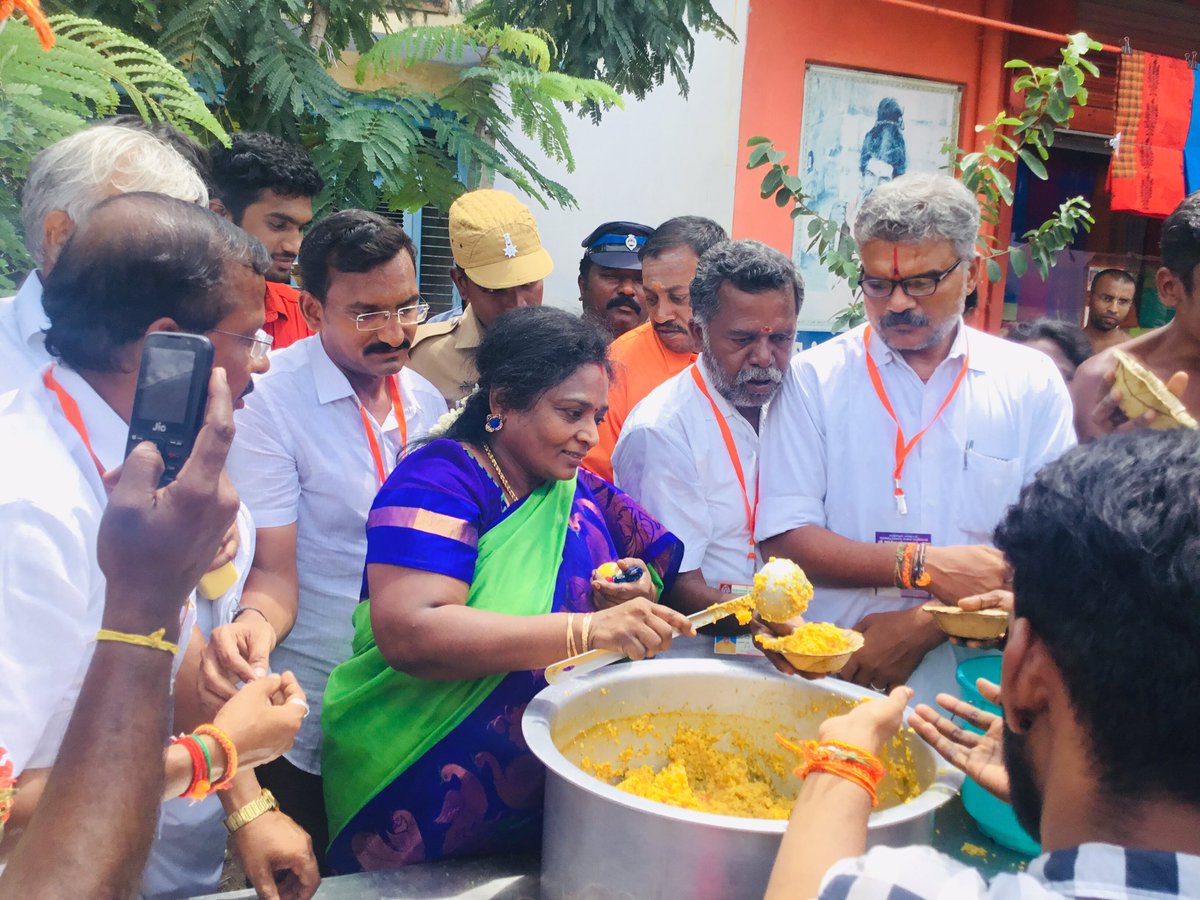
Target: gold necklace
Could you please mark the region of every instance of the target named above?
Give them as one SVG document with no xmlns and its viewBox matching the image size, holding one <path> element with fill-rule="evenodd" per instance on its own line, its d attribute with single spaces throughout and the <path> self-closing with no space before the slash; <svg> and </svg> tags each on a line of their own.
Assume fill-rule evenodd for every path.
<svg viewBox="0 0 1200 900">
<path fill-rule="evenodd" d="M 514 503 L 518 501 L 518 496 L 509 483 L 498 462 L 492 452 L 489 445 L 486 441 L 482 441 L 481 444 L 501 483 L 502 488 L 507 495 L 510 503 Z"/>
</svg>

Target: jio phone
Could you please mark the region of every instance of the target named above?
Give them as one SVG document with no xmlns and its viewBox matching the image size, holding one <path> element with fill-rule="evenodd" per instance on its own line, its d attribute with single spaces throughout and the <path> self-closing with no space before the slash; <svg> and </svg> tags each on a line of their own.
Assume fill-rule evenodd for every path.
<svg viewBox="0 0 1200 900">
<path fill-rule="evenodd" d="M 213 346 L 207 338 L 200 335 L 172 332 L 152 332 L 144 340 L 126 450 L 126 457 L 142 441 L 151 441 L 157 445 L 165 464 L 160 487 L 173 481 L 191 452 L 205 415 L 209 382 L 213 361 Z"/>
</svg>

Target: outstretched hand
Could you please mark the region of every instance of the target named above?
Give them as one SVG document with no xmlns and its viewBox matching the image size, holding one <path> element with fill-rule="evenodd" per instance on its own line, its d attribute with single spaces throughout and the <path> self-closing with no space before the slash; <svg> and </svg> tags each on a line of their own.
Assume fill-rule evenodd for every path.
<svg viewBox="0 0 1200 900">
<path fill-rule="evenodd" d="M 1010 789 L 1008 776 L 1003 760 L 1003 718 L 947 694 L 939 694 L 936 701 L 948 712 L 983 730 L 983 735 L 968 730 L 924 704 L 918 706 L 908 720 L 914 731 L 948 762 L 962 771 L 990 793 L 1005 802 L 1009 802 Z M 1000 690 L 998 685 L 981 678 L 976 684 L 984 698 L 996 704 L 1000 704 Z"/>
<path fill-rule="evenodd" d="M 823 741 L 839 741 L 859 747 L 877 755 L 885 745 L 900 729 L 905 706 L 914 694 L 914 690 L 906 686 L 900 686 L 893 689 L 884 697 L 873 699 L 858 705 L 845 714 L 829 718 L 819 727 L 819 738 Z"/>
</svg>

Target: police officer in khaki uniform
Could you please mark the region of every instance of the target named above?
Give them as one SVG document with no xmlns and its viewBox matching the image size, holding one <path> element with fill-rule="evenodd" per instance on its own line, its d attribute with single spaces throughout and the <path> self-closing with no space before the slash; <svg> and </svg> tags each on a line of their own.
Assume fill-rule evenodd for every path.
<svg viewBox="0 0 1200 900">
<path fill-rule="evenodd" d="M 449 236 L 455 264 L 450 275 L 464 302 L 464 314 L 449 321 L 428 323 L 419 328 L 410 353 L 409 367 L 433 383 L 451 407 L 470 393 L 478 378 L 473 356 L 489 326 L 502 314 L 516 308 L 542 305 L 543 279 L 552 272 L 553 262 L 542 246 L 535 221 L 528 208 L 509 192 L 488 189 L 468 192 L 453 203 L 449 212 Z"/>
</svg>

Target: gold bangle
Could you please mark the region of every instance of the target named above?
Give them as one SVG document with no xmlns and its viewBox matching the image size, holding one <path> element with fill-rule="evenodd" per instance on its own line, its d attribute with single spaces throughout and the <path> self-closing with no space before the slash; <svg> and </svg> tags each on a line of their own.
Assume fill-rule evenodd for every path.
<svg viewBox="0 0 1200 900">
<path fill-rule="evenodd" d="M 567 657 L 570 658 L 577 655 L 577 650 L 574 635 L 573 625 L 574 613 L 567 613 L 566 627 L 567 629 Z"/>
<path fill-rule="evenodd" d="M 224 824 L 231 835 L 252 821 L 271 811 L 279 810 L 279 805 L 272 793 L 266 789 L 262 789 L 260 795 L 225 818 Z"/>
<path fill-rule="evenodd" d="M 125 643 L 163 651 L 174 655 L 178 653 L 179 648 L 177 644 L 164 639 L 165 628 L 161 628 L 148 635 L 133 634 L 107 629 L 100 629 L 96 634 L 96 641 L 107 641 Z"/>
<path fill-rule="evenodd" d="M 591 650 L 591 645 L 589 640 L 589 636 L 591 621 L 593 617 L 594 613 L 589 613 L 583 616 L 582 625 L 582 632 L 581 641 L 582 647 L 584 652 Z"/>
</svg>

